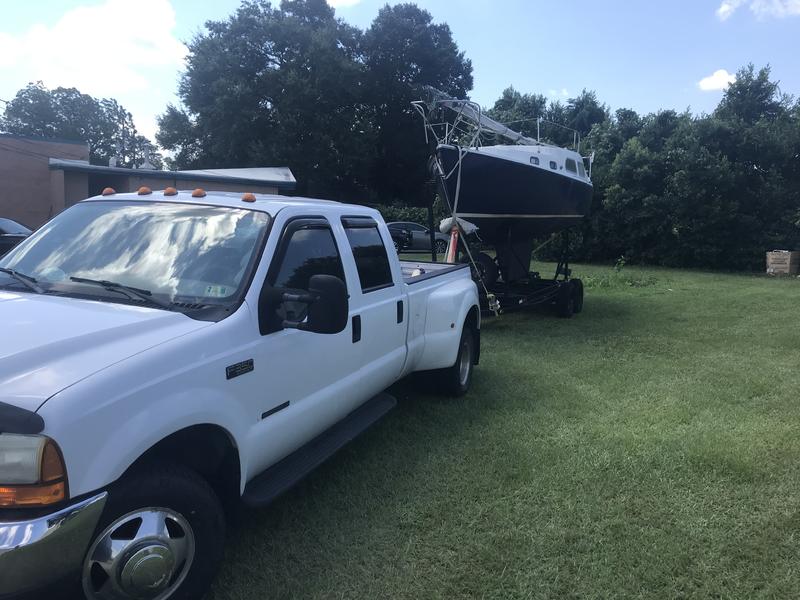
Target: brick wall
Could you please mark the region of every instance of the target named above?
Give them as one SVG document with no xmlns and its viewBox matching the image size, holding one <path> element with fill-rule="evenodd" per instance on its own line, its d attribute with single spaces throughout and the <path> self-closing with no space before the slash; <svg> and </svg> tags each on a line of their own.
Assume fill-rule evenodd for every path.
<svg viewBox="0 0 800 600">
<path fill-rule="evenodd" d="M 85 195 L 85 175 L 79 178 L 61 172 L 60 176 L 52 177 L 48 165 L 49 158 L 88 160 L 89 154 L 86 144 L 34 139 L 0 134 L 0 216 L 13 219 L 33 228 L 38 227 L 65 207 L 55 205 L 63 202 L 67 190 L 72 195 Z"/>
</svg>

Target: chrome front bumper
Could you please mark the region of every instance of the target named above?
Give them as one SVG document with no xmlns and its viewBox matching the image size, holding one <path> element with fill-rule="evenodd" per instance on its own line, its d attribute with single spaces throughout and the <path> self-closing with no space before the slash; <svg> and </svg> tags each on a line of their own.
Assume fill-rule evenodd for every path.
<svg viewBox="0 0 800 600">
<path fill-rule="evenodd" d="M 106 502 L 107 494 L 104 492 L 46 516 L 25 521 L 0 522 L 0 596 L 16 594 L 45 586 L 78 571 Z"/>
</svg>

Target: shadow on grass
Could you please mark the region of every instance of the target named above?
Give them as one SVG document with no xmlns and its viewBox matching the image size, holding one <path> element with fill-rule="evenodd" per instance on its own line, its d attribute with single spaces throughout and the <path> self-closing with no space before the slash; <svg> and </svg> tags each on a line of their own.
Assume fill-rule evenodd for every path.
<svg viewBox="0 0 800 600">
<path fill-rule="evenodd" d="M 409 377 L 395 384 L 389 391 L 398 398 L 398 406 L 381 422 L 346 447 L 273 504 L 258 510 L 243 509 L 229 533 L 224 566 L 209 598 L 217 599 L 349 595 L 347 575 L 331 575 L 351 560 L 366 572 L 373 572 L 365 566 L 364 545 L 389 555 L 396 542 L 393 537 L 419 523 L 405 524 L 409 503 L 442 502 L 434 486 L 422 475 L 455 469 L 480 469 L 481 477 L 462 477 L 456 482 L 446 478 L 439 485 L 467 486 L 472 493 L 488 497 L 517 477 L 523 477 L 527 454 L 513 439 L 486 437 L 501 422 L 530 421 L 540 402 L 552 395 L 554 385 L 565 385 L 547 378 L 525 380 L 523 393 L 518 387 L 522 373 L 513 365 L 500 366 L 493 350 L 505 351 L 520 336 L 531 342 L 542 336 L 577 344 L 588 338 L 626 334 L 636 327 L 622 298 L 588 297 L 584 312 L 570 319 L 558 319 L 548 307 L 517 312 L 484 321 L 484 352 L 469 394 L 459 399 L 437 397 L 431 377 Z M 522 353 L 531 350 L 521 344 Z"/>
</svg>

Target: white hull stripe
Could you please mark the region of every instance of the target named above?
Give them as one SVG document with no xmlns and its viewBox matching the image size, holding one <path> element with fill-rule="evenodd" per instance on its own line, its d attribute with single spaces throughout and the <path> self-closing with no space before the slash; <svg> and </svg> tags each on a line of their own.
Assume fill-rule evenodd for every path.
<svg viewBox="0 0 800 600">
<path fill-rule="evenodd" d="M 547 219 L 566 218 L 582 218 L 586 215 L 574 214 L 497 214 L 475 213 L 460 213 L 459 211 L 458 216 L 465 218 L 501 218 L 505 219 L 512 218 Z"/>
</svg>

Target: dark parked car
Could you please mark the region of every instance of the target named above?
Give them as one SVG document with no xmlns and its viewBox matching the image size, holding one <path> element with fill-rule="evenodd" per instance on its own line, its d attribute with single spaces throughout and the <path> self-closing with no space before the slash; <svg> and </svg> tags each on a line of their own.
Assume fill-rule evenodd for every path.
<svg viewBox="0 0 800 600">
<path fill-rule="evenodd" d="M 410 232 L 403 229 L 396 229 L 388 228 L 395 248 L 398 253 L 405 251 L 409 244 L 410 244 L 411 238 Z"/>
<path fill-rule="evenodd" d="M 4 218 L 0 218 L 0 256 L 4 255 L 12 248 L 32 233 L 30 229 L 10 219 Z"/>
<path fill-rule="evenodd" d="M 394 232 L 405 232 L 408 238 L 407 245 L 399 250 L 409 252 L 431 252 L 430 236 L 428 228 L 422 225 L 412 222 L 389 222 L 387 225 L 394 238 Z M 445 254 L 450 236 L 435 230 L 435 242 L 437 254 Z"/>
</svg>

